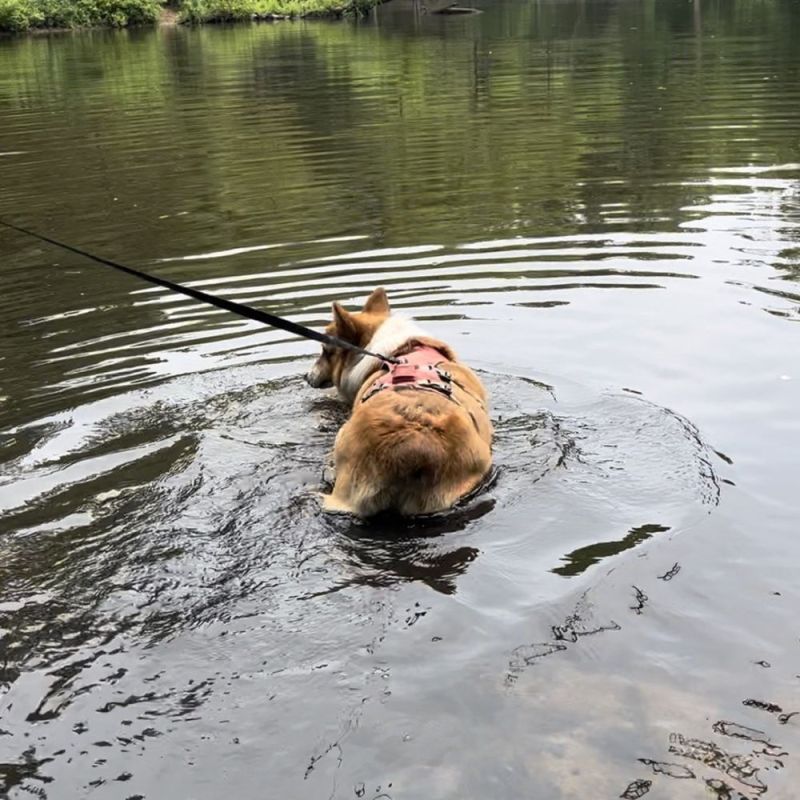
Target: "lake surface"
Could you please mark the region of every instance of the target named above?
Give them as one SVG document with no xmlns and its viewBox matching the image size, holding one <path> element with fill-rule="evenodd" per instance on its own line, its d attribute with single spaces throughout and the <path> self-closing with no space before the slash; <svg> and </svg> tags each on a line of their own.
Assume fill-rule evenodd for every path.
<svg viewBox="0 0 800 800">
<path fill-rule="evenodd" d="M 376 284 L 480 370 L 493 396 L 498 479 L 462 509 L 424 524 L 366 523 L 321 515 L 314 496 L 343 411 L 334 397 L 302 382 L 316 346 L 157 290 L 11 232 L 0 230 L 0 796 L 12 798 L 484 800 L 488 798 L 796 799 L 800 776 L 800 470 L 800 7 L 792 0 L 535 2 L 486 2 L 479 16 L 439 16 L 413 5 L 387 4 L 367 21 L 85 33 L 0 41 L 0 216 L 132 265 L 316 326 L 325 323 L 332 299 L 356 306 Z"/>
</svg>

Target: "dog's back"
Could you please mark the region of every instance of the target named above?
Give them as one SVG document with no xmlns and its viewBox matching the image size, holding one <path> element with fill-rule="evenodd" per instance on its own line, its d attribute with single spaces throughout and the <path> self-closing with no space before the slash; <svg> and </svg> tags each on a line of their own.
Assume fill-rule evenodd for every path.
<svg viewBox="0 0 800 800">
<path fill-rule="evenodd" d="M 414 389 L 384 392 L 355 408 L 352 416 L 337 436 L 335 452 L 336 485 L 327 507 L 367 516 L 383 511 L 394 511 L 406 515 L 433 513 L 452 507 L 458 499 L 476 487 L 491 468 L 490 429 L 482 388 L 473 375 L 477 395 L 472 396 L 459 386 L 454 387 L 453 399 L 428 391 Z M 447 365 L 464 376 L 466 368 Z"/>
</svg>

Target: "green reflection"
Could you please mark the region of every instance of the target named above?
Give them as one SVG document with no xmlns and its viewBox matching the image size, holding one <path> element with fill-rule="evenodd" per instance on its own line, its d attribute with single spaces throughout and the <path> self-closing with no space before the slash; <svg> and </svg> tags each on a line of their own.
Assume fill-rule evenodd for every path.
<svg viewBox="0 0 800 800">
<path fill-rule="evenodd" d="M 581 574 L 590 567 L 604 559 L 634 547 L 656 534 L 668 531 L 669 527 L 657 524 L 646 524 L 631 529 L 626 536 L 618 540 L 595 543 L 575 550 L 563 557 L 564 564 L 551 571 L 565 577 L 570 577 Z"/>
</svg>

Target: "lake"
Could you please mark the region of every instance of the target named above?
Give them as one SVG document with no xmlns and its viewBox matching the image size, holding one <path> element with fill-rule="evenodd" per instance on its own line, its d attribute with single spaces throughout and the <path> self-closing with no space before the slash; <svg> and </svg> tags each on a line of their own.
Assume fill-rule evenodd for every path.
<svg viewBox="0 0 800 800">
<path fill-rule="evenodd" d="M 451 514 L 419 522 L 360 522 L 318 511 L 326 458 L 346 412 L 329 392 L 315 392 L 302 381 L 317 346 L 148 285 L 7 230 L 0 232 L 0 797 L 147 799 L 431 800 L 622 798 L 795 800 L 800 779 L 800 534 L 800 6 L 791 0 L 512 0 L 481 3 L 479 15 L 439 15 L 419 3 L 395 0 L 364 20 L 74 33 L 0 40 L 0 217 L 113 259 L 317 327 L 327 322 L 333 299 L 355 308 L 377 284 L 385 286 L 395 309 L 414 316 L 478 370 L 492 395 L 497 475 L 491 486 Z"/>
</svg>

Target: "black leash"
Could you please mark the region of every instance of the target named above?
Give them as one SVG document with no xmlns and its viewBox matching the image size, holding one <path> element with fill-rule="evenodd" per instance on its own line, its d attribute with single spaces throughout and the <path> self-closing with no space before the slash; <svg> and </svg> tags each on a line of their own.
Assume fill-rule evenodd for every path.
<svg viewBox="0 0 800 800">
<path fill-rule="evenodd" d="M 304 338 L 378 359 L 383 362 L 400 363 L 396 358 L 371 352 L 340 338 L 323 333 L 267 312 L 263 311 L 158 277 L 93 254 L 81 249 L 0 219 L 1 225 L 44 242 L 87 258 L 99 264 L 111 267 L 135 277 L 238 315 L 288 332 Z"/>
</svg>

